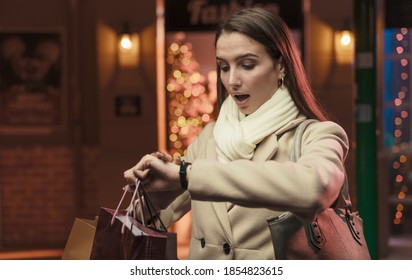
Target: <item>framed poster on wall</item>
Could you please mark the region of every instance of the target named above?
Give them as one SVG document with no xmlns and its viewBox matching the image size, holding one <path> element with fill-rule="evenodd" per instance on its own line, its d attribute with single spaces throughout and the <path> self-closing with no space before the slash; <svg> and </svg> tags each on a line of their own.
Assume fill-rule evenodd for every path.
<svg viewBox="0 0 412 280">
<path fill-rule="evenodd" d="M 40 134 L 49 133 L 62 128 L 64 123 L 65 111 L 63 106 L 66 93 L 66 84 L 63 78 L 65 67 L 64 39 L 63 32 L 44 30 L 40 31 L 12 30 L 0 30 L 0 134 Z"/>
</svg>

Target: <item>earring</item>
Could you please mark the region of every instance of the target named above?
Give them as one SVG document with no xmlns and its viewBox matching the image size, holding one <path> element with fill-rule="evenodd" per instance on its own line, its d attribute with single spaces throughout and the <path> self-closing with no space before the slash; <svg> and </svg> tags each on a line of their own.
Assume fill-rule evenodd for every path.
<svg viewBox="0 0 412 280">
<path fill-rule="evenodd" d="M 278 87 L 282 88 L 284 85 L 284 77 L 282 77 L 282 78 L 278 80 Z"/>
</svg>

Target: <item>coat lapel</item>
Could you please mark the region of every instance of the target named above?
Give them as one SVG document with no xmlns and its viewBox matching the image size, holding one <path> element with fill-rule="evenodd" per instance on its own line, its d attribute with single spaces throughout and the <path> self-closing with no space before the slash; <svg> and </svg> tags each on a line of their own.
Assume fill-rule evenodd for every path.
<svg viewBox="0 0 412 280">
<path fill-rule="evenodd" d="M 275 133 L 277 134 L 272 134 L 263 139 L 259 145 L 257 147 L 252 158 L 252 161 L 261 162 L 265 161 L 273 157 L 277 151 L 278 147 L 278 136 L 282 135 L 285 132 L 295 127 L 306 118 L 302 116 L 300 116 L 300 117 L 293 121 L 292 121 L 282 128 Z"/>
<path fill-rule="evenodd" d="M 272 157 L 276 152 L 278 148 L 278 146 L 277 135 L 273 134 L 272 134 L 262 140 L 262 141 L 257 147 L 252 158 L 252 161 L 261 162 L 265 161 Z"/>
</svg>

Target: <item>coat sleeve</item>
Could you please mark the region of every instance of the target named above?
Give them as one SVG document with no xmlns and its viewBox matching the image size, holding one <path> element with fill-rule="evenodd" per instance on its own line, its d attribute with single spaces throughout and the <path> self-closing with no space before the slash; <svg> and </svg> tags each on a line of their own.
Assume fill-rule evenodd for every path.
<svg viewBox="0 0 412 280">
<path fill-rule="evenodd" d="M 156 198 L 158 205 L 162 205 L 162 209 L 165 209 L 160 212 L 160 216 L 164 224 L 168 227 L 175 222 L 182 218 L 186 213 L 190 211 L 191 207 L 191 198 L 189 192 L 185 191 L 171 202 L 166 196 L 158 195 Z M 190 145 L 187 150 L 185 158 L 188 162 L 192 162 L 198 157 L 200 152 L 212 133 L 213 126 L 209 125 L 203 129 L 201 133 Z M 168 206 L 164 207 L 165 203 Z"/>
<path fill-rule="evenodd" d="M 317 212 L 331 205 L 336 199 L 343 184 L 345 173 L 344 163 L 348 150 L 348 139 L 344 130 L 334 122 L 321 122 L 310 125 L 303 134 L 301 156 L 297 162 L 270 160 L 262 162 L 257 162 L 249 160 L 237 160 L 224 164 L 212 160 L 198 159 L 193 162 L 189 180 L 189 190 L 192 199 L 206 201 L 228 201 L 238 205 L 249 207 L 260 207 L 283 211 L 291 211 L 299 213 L 305 213 L 311 216 Z M 289 133 L 287 144 L 293 142 L 293 131 Z"/>
</svg>

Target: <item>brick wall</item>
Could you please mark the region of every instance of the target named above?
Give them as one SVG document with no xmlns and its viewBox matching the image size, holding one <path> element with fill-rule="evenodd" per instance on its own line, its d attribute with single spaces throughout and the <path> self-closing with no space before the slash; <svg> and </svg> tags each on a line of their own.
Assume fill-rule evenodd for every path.
<svg viewBox="0 0 412 280">
<path fill-rule="evenodd" d="M 97 147 L 85 147 L 80 151 L 81 155 L 77 156 L 74 148 L 67 146 L 37 146 L 25 147 L 0 148 L 0 249 L 37 248 L 53 247 L 63 248 L 75 217 L 79 216 L 89 218 L 96 214 L 96 209 L 94 169 L 98 155 Z"/>
</svg>

